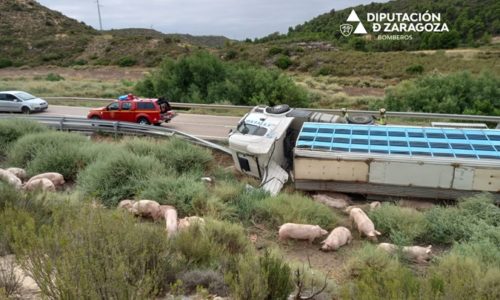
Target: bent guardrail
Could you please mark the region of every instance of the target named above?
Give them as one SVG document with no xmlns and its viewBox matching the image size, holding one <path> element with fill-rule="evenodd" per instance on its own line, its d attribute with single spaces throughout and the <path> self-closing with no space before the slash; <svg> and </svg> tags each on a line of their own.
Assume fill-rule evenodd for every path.
<svg viewBox="0 0 500 300">
<path fill-rule="evenodd" d="M 461 114 L 446 114 L 432 113 L 410 112 L 396 112 L 386 111 L 386 117 L 409 118 L 413 118 L 435 120 L 446 120 L 469 121 L 490 122 L 500 124 L 500 116 L 465 115 Z M 179 109 L 192 109 L 196 108 L 207 109 L 251 110 L 254 106 L 229 105 L 219 104 L 205 104 L 187 103 L 171 102 L 171 107 Z M 66 97 L 44 97 L 44 99 L 65 100 L 77 100 L 103 102 L 115 101 L 117 99 L 103 98 Z M 341 109 L 327 109 L 301 108 L 310 111 L 338 114 L 342 113 Z M 378 115 L 379 111 L 359 110 L 349 110 L 349 114 L 365 114 Z"/>
<path fill-rule="evenodd" d="M 223 146 L 177 130 L 165 127 L 159 127 L 148 125 L 142 125 L 134 123 L 113 121 L 91 120 L 85 118 L 71 117 L 37 116 L 32 115 L 28 116 L 0 115 L 0 119 L 18 118 L 22 118 L 36 121 L 61 131 L 95 132 L 101 132 L 115 134 L 125 134 L 142 135 L 160 137 L 167 137 L 178 136 L 200 145 L 223 152 L 227 154 L 231 154 L 230 150 Z"/>
</svg>

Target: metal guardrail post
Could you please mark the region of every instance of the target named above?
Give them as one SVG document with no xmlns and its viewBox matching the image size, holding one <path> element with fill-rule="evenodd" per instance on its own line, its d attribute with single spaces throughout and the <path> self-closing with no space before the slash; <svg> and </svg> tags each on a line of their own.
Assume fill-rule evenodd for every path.
<svg viewBox="0 0 500 300">
<path fill-rule="evenodd" d="M 119 122 L 113 122 L 114 136 L 116 138 L 118 134 L 118 126 Z"/>
<path fill-rule="evenodd" d="M 62 117 L 59 122 L 59 130 L 62 131 L 64 130 L 64 123 L 65 119 L 66 118 Z"/>
</svg>

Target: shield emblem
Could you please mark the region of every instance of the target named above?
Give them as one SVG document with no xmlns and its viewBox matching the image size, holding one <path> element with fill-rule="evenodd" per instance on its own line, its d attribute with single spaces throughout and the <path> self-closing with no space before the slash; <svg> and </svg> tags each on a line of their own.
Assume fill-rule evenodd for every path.
<svg viewBox="0 0 500 300">
<path fill-rule="evenodd" d="M 340 31 L 343 36 L 348 37 L 353 31 L 353 25 L 349 24 L 344 24 L 340 25 Z"/>
</svg>

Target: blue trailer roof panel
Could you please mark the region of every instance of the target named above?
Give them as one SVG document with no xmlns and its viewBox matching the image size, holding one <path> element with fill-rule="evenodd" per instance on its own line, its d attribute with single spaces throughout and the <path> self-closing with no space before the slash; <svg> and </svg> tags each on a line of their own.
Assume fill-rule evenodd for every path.
<svg viewBox="0 0 500 300">
<path fill-rule="evenodd" d="M 424 156 L 457 158 L 488 159 L 500 160 L 500 130 L 470 129 L 434 128 L 422 127 L 384 126 L 347 124 L 304 123 L 297 140 L 297 148 L 325 151 L 384 154 L 389 155 L 393 154 L 413 156 Z"/>
</svg>

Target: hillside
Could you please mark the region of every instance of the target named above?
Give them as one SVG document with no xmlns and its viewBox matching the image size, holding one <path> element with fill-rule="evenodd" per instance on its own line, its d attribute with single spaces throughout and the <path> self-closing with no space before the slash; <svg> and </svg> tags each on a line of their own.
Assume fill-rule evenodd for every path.
<svg viewBox="0 0 500 300">
<path fill-rule="evenodd" d="M 433 13 L 441 13 L 442 21 L 447 23 L 451 32 L 438 34 L 415 33 L 412 41 L 367 41 L 367 50 L 410 50 L 431 49 L 454 48 L 458 46 L 477 46 L 489 42 L 492 36 L 500 35 L 500 2 L 495 0 L 451 0 L 439 1 L 425 0 L 421 1 L 411 0 L 395 0 L 385 3 L 374 3 L 352 7 L 337 11 L 333 10 L 295 27 L 290 27 L 287 35 L 272 34 L 259 40 L 263 42 L 274 40 L 325 40 L 340 44 L 347 43 L 355 38 L 343 38 L 339 31 L 340 25 L 345 23 L 352 9 L 356 11 L 360 19 L 365 22 L 366 13 L 392 13 L 410 13 L 414 12 L 423 13 L 427 11 Z M 369 32 L 371 28 L 367 27 Z"/>
<path fill-rule="evenodd" d="M 130 66 L 134 65 L 155 66 L 167 55 L 173 57 L 189 52 L 200 47 L 216 48 L 224 45 L 228 39 L 221 36 L 194 36 L 183 34 L 164 34 L 157 31 L 146 29 L 125 29 L 100 32 L 82 22 L 67 17 L 59 12 L 51 10 L 32 0 L 1 0 L 0 5 L 0 67 L 29 65 L 31 66 L 49 64 L 65 66 L 76 65 L 113 65 Z"/>
</svg>

